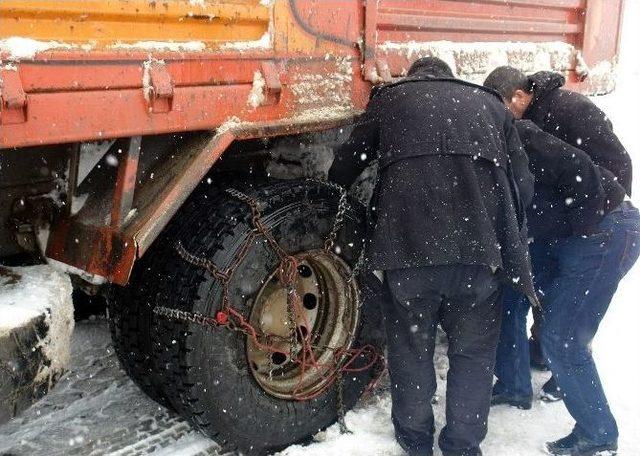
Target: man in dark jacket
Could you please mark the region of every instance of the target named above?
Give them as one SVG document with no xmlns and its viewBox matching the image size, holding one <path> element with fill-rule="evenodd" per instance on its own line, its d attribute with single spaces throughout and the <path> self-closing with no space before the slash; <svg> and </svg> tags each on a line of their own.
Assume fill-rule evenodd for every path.
<svg viewBox="0 0 640 456">
<path fill-rule="evenodd" d="M 543 71 L 527 76 L 516 68 L 506 66 L 495 69 L 487 78 L 484 85 L 497 91 L 517 119 L 530 119 L 543 130 L 569 144 L 584 151 L 599 168 L 607 195 L 618 195 L 621 187 L 630 197 L 632 188 L 632 165 L 630 157 L 613 131 L 612 124 L 606 115 L 588 98 L 578 93 L 563 89 L 565 78 L 557 73 Z M 539 345 L 539 312 L 534 312 L 535 323 L 532 328 L 531 349 L 532 365 L 545 366 Z M 543 400 L 560 400 L 560 396 L 554 377 L 543 387 Z"/>
<path fill-rule="evenodd" d="M 530 160 L 530 167 L 536 179 L 536 191 L 528 215 L 530 231 L 535 240 L 530 247 L 536 287 L 541 295 L 543 316 L 539 325 L 542 347 L 564 396 L 565 405 L 577 423 L 569 436 L 546 445 L 551 455 L 589 456 L 606 452 L 613 455 L 617 449 L 618 428 L 607 402 L 590 349 L 590 344 L 607 309 L 618 283 L 640 255 L 640 214 L 630 203 L 623 202 L 625 191 L 610 173 L 601 173 L 602 168 L 595 165 L 586 153 L 541 130 L 530 121 L 517 121 L 518 132 Z M 529 309 L 528 301 L 511 292 L 504 299 L 504 317 L 497 357 L 496 374 L 498 381 L 494 387 L 493 404 L 505 403 L 530 409 L 532 392 L 525 319 Z"/>
<path fill-rule="evenodd" d="M 542 71 L 529 76 L 512 67 L 499 67 L 488 76 L 485 82 L 486 86 L 495 90 L 502 96 L 505 102 L 516 118 L 531 120 L 544 131 L 587 153 L 593 162 L 613 174 L 629 196 L 631 196 L 632 168 L 631 158 L 613 131 L 612 125 L 608 117 L 588 98 L 576 92 L 563 89 L 565 78 L 557 73 Z"/>
<path fill-rule="evenodd" d="M 544 270 L 549 264 L 546 260 L 549 255 L 548 249 L 556 245 L 556 240 L 570 237 L 574 235 L 582 236 L 592 232 L 605 213 L 609 213 L 624 200 L 624 190 L 610 174 L 601 175 L 600 171 L 585 153 L 544 132 L 529 120 L 515 123 L 529 157 L 531 170 L 536 178 L 533 202 L 528 209 L 529 234 L 535 239 L 530 248 L 538 292 L 542 291 L 540 281 L 542 276 L 548 276 L 553 272 Z M 507 404 L 524 409 L 531 409 L 532 397 L 531 376 L 529 366 L 530 354 L 526 336 L 526 318 L 530 308 L 528 301 L 515 292 L 507 292 L 504 300 L 502 332 L 498 349 L 496 369 L 497 382 L 494 388 L 493 405 Z M 556 381 L 549 381 L 543 388 L 557 388 Z M 607 193 L 604 187 L 618 190 Z"/>
<path fill-rule="evenodd" d="M 399 443 L 411 455 L 431 455 L 433 450 L 434 418 L 430 402 L 437 388 L 433 360 L 437 324 L 441 323 L 448 337 L 450 366 L 447 383 L 447 423 L 439 438 L 439 444 L 445 456 L 480 455 L 480 445 L 486 434 L 496 347 L 500 328 L 502 282 L 508 282 L 535 300 L 523 224 L 523 215 L 517 209 L 531 200 L 533 180 L 511 116 L 495 92 L 455 79 L 447 65 L 439 59 L 427 58 L 414 62 L 407 78 L 378 90 L 347 142 L 337 152 L 328 178 L 343 185 L 350 185 L 371 161 L 378 159 L 379 177 L 372 205 L 375 221 L 366 255 L 370 269 L 385 271 L 385 282 L 391 298 L 384 306 L 393 402 L 392 418 Z"/>
</svg>

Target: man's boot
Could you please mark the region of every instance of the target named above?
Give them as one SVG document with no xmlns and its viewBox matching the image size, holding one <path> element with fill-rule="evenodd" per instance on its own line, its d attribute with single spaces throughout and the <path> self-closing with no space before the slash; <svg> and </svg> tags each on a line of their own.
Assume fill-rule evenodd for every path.
<svg viewBox="0 0 640 456">
<path fill-rule="evenodd" d="M 532 396 L 526 396 L 514 395 L 506 391 L 503 391 L 498 382 L 494 387 L 492 393 L 491 406 L 502 405 L 507 405 L 515 407 L 524 410 L 528 410 L 532 408 Z"/>
<path fill-rule="evenodd" d="M 595 444 L 577 436 L 574 432 L 568 436 L 554 442 L 550 442 L 545 445 L 548 453 L 555 456 L 616 456 L 618 447 L 617 441 L 606 444 Z"/>
<path fill-rule="evenodd" d="M 540 399 L 544 402 L 549 402 L 547 403 L 555 402 L 563 400 L 563 396 L 562 392 L 557 384 L 553 375 L 543 386 L 541 393 Z"/>
</svg>

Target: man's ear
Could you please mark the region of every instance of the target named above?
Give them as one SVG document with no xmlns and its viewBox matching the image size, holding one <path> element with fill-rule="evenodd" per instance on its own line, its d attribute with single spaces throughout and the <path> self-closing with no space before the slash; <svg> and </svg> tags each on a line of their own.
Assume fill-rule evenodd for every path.
<svg viewBox="0 0 640 456">
<path fill-rule="evenodd" d="M 519 110 L 521 110 L 523 115 L 526 110 L 527 110 L 533 99 L 533 94 L 529 92 L 525 91 L 521 89 L 517 89 L 514 94 L 513 98 L 513 102 L 518 105 Z"/>
<path fill-rule="evenodd" d="M 529 94 L 524 91 L 521 89 L 517 89 L 514 93 L 513 98 L 515 98 L 517 100 L 523 100 L 527 99 Z"/>
</svg>

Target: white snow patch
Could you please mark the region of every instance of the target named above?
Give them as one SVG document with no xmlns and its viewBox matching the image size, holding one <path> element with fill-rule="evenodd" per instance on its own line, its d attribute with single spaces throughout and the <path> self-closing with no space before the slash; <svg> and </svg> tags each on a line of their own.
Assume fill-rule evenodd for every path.
<svg viewBox="0 0 640 456">
<path fill-rule="evenodd" d="M 212 442 L 206 439 L 198 432 L 191 432 L 191 433 L 184 435 L 168 448 L 164 448 L 153 452 L 153 456 L 164 456 L 187 455 L 194 455 L 203 453 L 210 449 Z M 115 453 L 109 456 L 116 456 Z"/>
<path fill-rule="evenodd" d="M 232 116 L 220 125 L 216 130 L 216 134 L 221 134 L 226 132 L 235 130 L 244 123 L 236 116 Z M 245 125 L 247 124 L 249 123 L 245 123 Z"/>
<path fill-rule="evenodd" d="M 200 52 L 206 49 L 205 43 L 201 41 L 175 42 L 176 41 L 140 41 L 132 43 L 125 43 L 119 41 L 108 47 L 112 49 L 127 50 L 165 51 L 178 52 Z"/>
<path fill-rule="evenodd" d="M 247 102 L 248 105 L 255 109 L 263 104 L 265 100 L 265 90 L 266 82 L 261 72 L 259 71 L 255 71 L 254 75 L 252 88 L 249 94 Z"/>
<path fill-rule="evenodd" d="M 51 258 L 45 258 L 49 266 L 62 273 L 71 275 L 75 275 L 90 283 L 94 285 L 103 285 L 107 283 L 107 278 L 97 275 L 91 274 L 83 270 L 73 266 Z M 76 238 L 75 241 L 77 243 L 80 241 Z"/>
<path fill-rule="evenodd" d="M 297 105 L 308 105 L 304 107 L 308 109 L 315 105 L 324 104 L 328 103 L 345 107 L 351 105 L 352 101 L 353 61 L 348 57 L 335 59 L 335 70 L 325 73 L 303 73 L 294 75 L 290 84 L 290 89 L 295 97 Z M 324 60 L 329 60 L 332 56 L 326 56 Z"/>
<path fill-rule="evenodd" d="M 44 354 L 52 363 L 48 366 L 43 366 L 36 379 L 41 380 L 48 378 L 49 374 L 63 369 L 69 364 L 69 354 L 70 340 L 74 325 L 72 296 L 72 286 L 68 276 L 46 265 L 39 266 L 3 268 L 5 273 L 0 276 L 0 337 L 10 333 L 14 328 L 26 325 L 44 315 L 47 328 L 46 336 L 38 343 Z M 6 272 L 15 275 L 13 279 Z"/>
<path fill-rule="evenodd" d="M 579 51 L 576 56 L 576 70 L 577 74 L 583 76 L 587 76 L 589 73 L 589 67 L 584 58 L 583 54 Z"/>
<path fill-rule="evenodd" d="M 229 51 L 238 51 L 242 52 L 256 50 L 261 50 L 270 48 L 272 44 L 272 35 L 270 31 L 266 31 L 263 35 L 259 40 L 249 41 L 235 41 L 222 43 L 219 48 L 220 50 Z"/>
<path fill-rule="evenodd" d="M 594 95 L 610 93 L 615 89 L 616 85 L 617 65 L 609 61 L 601 61 L 596 65 L 588 69 L 588 76 L 586 80 L 587 88 L 587 92 Z"/>
<path fill-rule="evenodd" d="M 84 206 L 89 196 L 89 193 L 79 195 L 75 195 L 72 200 L 71 207 L 71 214 L 72 216 L 77 214 Z"/>
<path fill-rule="evenodd" d="M 296 123 L 302 123 L 322 121 L 329 121 L 347 119 L 359 113 L 349 106 L 330 106 L 317 109 L 310 109 L 301 112 L 293 118 L 288 120 L 289 122 Z"/>
<path fill-rule="evenodd" d="M 278 120 L 275 124 L 270 122 L 270 125 L 279 125 L 294 126 L 302 124 L 348 120 L 361 113 L 361 112 L 347 106 L 331 106 L 314 109 L 304 110 L 289 118 Z M 220 134 L 229 131 L 239 132 L 240 131 L 248 131 L 261 125 L 259 123 L 243 121 L 235 116 L 228 118 L 228 119 L 216 129 L 216 134 Z"/>
<path fill-rule="evenodd" d="M 406 56 L 410 62 L 418 58 L 432 56 L 440 58 L 449 64 L 452 69 L 459 77 L 475 82 L 482 82 L 487 74 L 498 66 L 509 65 L 517 67 L 526 72 L 549 70 L 562 72 L 570 70 L 576 67 L 577 51 L 572 45 L 562 42 L 533 43 L 527 42 L 486 42 L 456 43 L 448 41 L 418 42 L 411 41 L 407 42 L 385 42 L 380 45 L 380 49 L 387 54 L 400 54 Z"/>
<path fill-rule="evenodd" d="M 277 454 L 281 456 L 303 456 L 348 455 L 352 456 L 391 455 L 399 455 L 403 454 L 401 447 L 396 443 L 390 417 L 391 411 L 391 400 L 389 395 L 384 395 L 376 399 L 372 406 L 349 412 L 345 417 L 345 421 L 352 434 L 340 434 L 339 424 L 333 425 L 325 431 L 317 434 L 314 439 L 317 443 L 310 446 L 294 445 Z"/>
<path fill-rule="evenodd" d="M 37 53 L 49 50 L 58 49 L 69 49 L 80 48 L 79 46 L 58 41 L 41 41 L 28 38 L 14 36 L 1 40 L 0 41 L 0 53 L 8 53 L 8 60 L 14 60 L 31 59 L 35 57 Z"/>
<path fill-rule="evenodd" d="M 153 89 L 151 79 L 150 71 L 153 65 L 158 65 L 165 66 L 165 60 L 159 60 L 150 56 L 143 64 L 142 87 L 143 85 L 143 95 L 148 104 L 151 100 L 151 93 Z"/>
</svg>

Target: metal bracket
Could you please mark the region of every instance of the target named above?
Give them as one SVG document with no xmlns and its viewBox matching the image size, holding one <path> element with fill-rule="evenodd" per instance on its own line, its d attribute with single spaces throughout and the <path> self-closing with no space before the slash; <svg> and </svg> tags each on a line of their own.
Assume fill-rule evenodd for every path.
<svg viewBox="0 0 640 456">
<path fill-rule="evenodd" d="M 117 174 L 113 195 L 110 224 L 112 228 L 119 229 L 124 225 L 133 206 L 133 201 L 136 185 L 139 158 L 141 146 L 141 136 L 134 136 L 123 141 L 122 153 L 119 159 Z"/>
<path fill-rule="evenodd" d="M 144 94 L 149 104 L 149 111 L 153 113 L 166 113 L 172 110 L 174 90 L 173 82 L 165 64 L 159 61 L 153 61 L 149 62 L 145 62 L 144 68 L 143 85 Z"/>
<path fill-rule="evenodd" d="M 370 59 L 365 65 L 364 72 L 365 70 L 365 79 L 373 84 L 377 84 L 391 82 L 393 79 L 389 66 L 386 60 L 382 59 Z"/>
<path fill-rule="evenodd" d="M 27 97 L 18 71 L 14 68 L 9 69 L 5 68 L 0 70 L 0 124 L 17 124 L 26 122 L 27 118 Z"/>
<path fill-rule="evenodd" d="M 275 63 L 271 61 L 266 61 L 261 63 L 261 71 L 265 81 L 265 91 L 266 99 L 264 104 L 275 104 L 279 102 L 282 89 L 282 85 L 277 67 Z"/>
<path fill-rule="evenodd" d="M 391 82 L 393 78 L 391 74 L 390 68 L 386 60 L 382 59 L 376 59 L 376 67 L 377 73 L 383 82 Z"/>
</svg>

